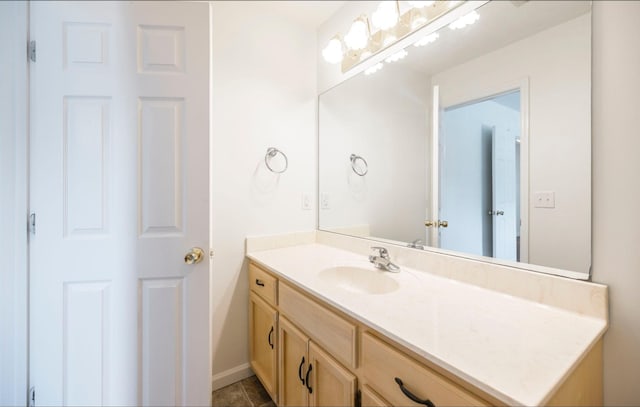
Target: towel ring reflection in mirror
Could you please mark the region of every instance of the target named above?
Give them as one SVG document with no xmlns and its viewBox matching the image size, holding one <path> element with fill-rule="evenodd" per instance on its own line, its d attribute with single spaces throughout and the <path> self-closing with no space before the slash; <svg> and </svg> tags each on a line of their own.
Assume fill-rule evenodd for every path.
<svg viewBox="0 0 640 407">
<path fill-rule="evenodd" d="M 352 170 L 359 176 L 363 176 L 367 174 L 368 172 L 368 164 L 366 160 L 362 157 L 358 155 L 354 154 L 351 154 L 350 158 Z"/>
<path fill-rule="evenodd" d="M 288 167 L 288 161 L 287 157 L 283 152 L 278 149 L 274 147 L 271 147 L 267 149 L 264 160 L 267 167 L 271 172 L 279 174 L 285 172 Z M 270 161 L 279 154 L 284 158 L 284 167 L 279 170 L 275 169 L 271 166 Z"/>
</svg>

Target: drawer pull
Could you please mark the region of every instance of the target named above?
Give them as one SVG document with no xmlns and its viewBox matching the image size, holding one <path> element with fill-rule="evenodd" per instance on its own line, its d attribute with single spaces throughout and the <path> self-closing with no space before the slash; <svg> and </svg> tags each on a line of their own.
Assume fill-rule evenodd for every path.
<svg viewBox="0 0 640 407">
<path fill-rule="evenodd" d="M 302 376 L 302 369 L 305 362 L 305 359 L 303 355 L 301 362 L 299 366 L 298 372 L 299 378 L 301 381 L 302 385 L 305 385 L 305 380 Z"/>
<path fill-rule="evenodd" d="M 312 370 L 312 364 L 309 364 L 309 368 L 307 371 L 305 379 L 306 383 L 306 386 L 308 390 L 309 394 L 312 394 L 313 390 L 311 386 L 309 385 L 310 381 L 309 377 Z"/>
<path fill-rule="evenodd" d="M 400 389 L 403 393 L 403 394 L 416 403 L 425 405 L 429 407 L 435 407 L 435 406 L 431 401 L 427 399 L 423 400 L 417 397 L 404 387 L 403 382 L 401 379 L 396 377 L 395 382 L 399 385 Z"/>
<path fill-rule="evenodd" d="M 274 345 L 272 341 L 272 335 L 274 331 L 274 328 L 273 325 L 268 335 L 268 343 L 273 350 L 274 346 Z"/>
<path fill-rule="evenodd" d="M 258 279 L 256 279 L 256 285 L 263 287 L 265 286 L 264 282 L 262 280 Z"/>
</svg>

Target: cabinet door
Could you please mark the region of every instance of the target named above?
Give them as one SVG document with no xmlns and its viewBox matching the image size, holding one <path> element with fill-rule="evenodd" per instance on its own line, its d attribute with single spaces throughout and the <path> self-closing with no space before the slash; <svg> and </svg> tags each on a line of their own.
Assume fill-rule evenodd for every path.
<svg viewBox="0 0 640 407">
<path fill-rule="evenodd" d="M 385 342 L 368 333 L 364 333 L 361 337 L 362 353 L 362 369 L 364 381 L 381 396 L 393 405 L 400 406 L 422 406 L 428 400 L 437 406 L 487 406 L 491 405 L 462 387 L 416 361 Z"/>
<path fill-rule="evenodd" d="M 356 382 L 356 377 L 337 362 L 333 358 L 310 340 L 309 345 L 309 364 L 307 378 L 307 383 L 309 394 L 309 406 L 320 407 L 342 407 L 355 406 Z"/>
<path fill-rule="evenodd" d="M 250 356 L 252 369 L 256 374 L 273 400 L 276 400 L 277 360 L 276 355 L 277 349 L 277 311 L 251 291 L 250 296 Z"/>
<path fill-rule="evenodd" d="M 279 339 L 278 343 L 279 363 L 279 396 L 278 405 L 281 407 L 289 406 L 304 407 L 308 405 L 308 392 L 305 382 L 305 376 L 307 371 L 308 361 L 307 348 L 309 339 L 284 317 L 280 319 L 278 335 Z"/>
<path fill-rule="evenodd" d="M 361 396 L 361 407 L 390 407 L 391 405 L 383 399 L 367 386 L 366 385 L 362 387 Z"/>
</svg>

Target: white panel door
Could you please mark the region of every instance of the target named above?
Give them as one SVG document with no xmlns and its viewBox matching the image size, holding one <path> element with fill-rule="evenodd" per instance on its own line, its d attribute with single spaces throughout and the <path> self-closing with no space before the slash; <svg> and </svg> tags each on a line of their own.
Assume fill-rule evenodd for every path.
<svg viewBox="0 0 640 407">
<path fill-rule="evenodd" d="M 516 138 L 508 127 L 496 126 L 493 128 L 492 147 L 492 167 L 493 239 L 493 258 L 517 261 L 517 228 L 516 203 L 518 194 L 516 180 Z"/>
<path fill-rule="evenodd" d="M 36 388 L 36 405 L 206 405 L 210 400 L 209 258 L 191 266 L 184 263 L 185 254 L 194 246 L 209 250 L 208 104 L 209 7 L 208 3 L 174 2 L 31 2 L 31 39 L 37 41 L 37 61 L 31 64 L 31 211 L 36 214 L 36 229 L 30 240 L 30 384 Z"/>
</svg>

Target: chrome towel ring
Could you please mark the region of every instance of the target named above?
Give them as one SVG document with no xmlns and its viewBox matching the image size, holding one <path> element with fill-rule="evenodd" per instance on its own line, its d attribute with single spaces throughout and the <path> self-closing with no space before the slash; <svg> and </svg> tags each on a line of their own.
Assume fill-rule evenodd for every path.
<svg viewBox="0 0 640 407">
<path fill-rule="evenodd" d="M 363 176 L 367 174 L 368 172 L 368 164 L 366 160 L 362 157 L 358 155 L 354 154 L 351 154 L 350 159 L 352 170 L 359 176 Z"/>
<path fill-rule="evenodd" d="M 267 150 L 264 161 L 268 169 L 272 172 L 277 174 L 282 173 L 286 171 L 288 167 L 288 161 L 287 157 L 283 152 L 278 149 L 274 147 L 267 148 Z M 284 168 L 280 170 L 276 170 L 271 166 L 270 161 L 279 154 L 283 156 L 284 162 Z"/>
</svg>

